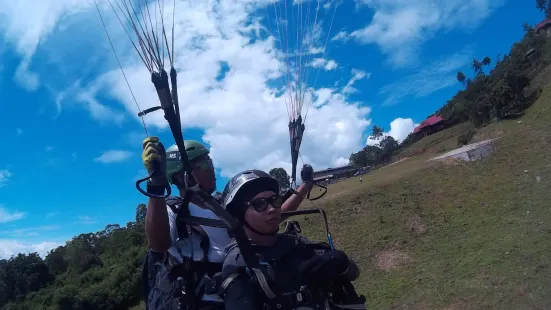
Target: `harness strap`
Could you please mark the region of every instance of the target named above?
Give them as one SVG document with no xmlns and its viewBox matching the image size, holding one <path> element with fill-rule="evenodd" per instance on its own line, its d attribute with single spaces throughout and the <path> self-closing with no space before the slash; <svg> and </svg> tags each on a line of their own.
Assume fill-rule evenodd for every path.
<svg viewBox="0 0 551 310">
<path fill-rule="evenodd" d="M 304 302 L 308 302 L 309 295 L 304 287 L 298 292 L 288 293 L 278 296 L 271 290 L 263 273 L 259 270 L 255 268 L 253 272 L 257 281 L 266 297 L 268 297 L 270 304 L 275 305 L 279 309 L 288 309 L 282 307 L 285 305 L 292 305 L 294 309 L 312 309 L 314 308 L 303 307 L 299 306 Z M 225 280 L 218 286 L 217 295 L 222 296 L 229 287 L 234 280 L 239 277 L 239 273 L 235 272 L 227 276 Z"/>
<path fill-rule="evenodd" d="M 268 282 L 264 274 L 260 270 L 256 268 L 252 268 L 253 273 L 261 288 L 265 295 L 270 299 L 274 299 L 277 297 L 276 295 L 269 286 Z M 218 289 L 218 294 L 220 295 L 224 293 L 231 284 L 239 275 L 239 273 L 235 272 L 228 275 L 220 285 Z"/>
<path fill-rule="evenodd" d="M 220 220 L 202 218 L 191 216 L 189 209 L 189 200 L 191 196 L 191 192 L 187 191 L 183 198 L 178 196 L 167 199 L 167 204 L 176 215 L 177 213 L 176 221 L 178 236 L 181 239 L 187 238 L 191 236 L 191 231 L 195 231 L 201 237 L 200 246 L 203 252 L 203 256 L 200 262 L 208 262 L 208 253 L 210 245 L 210 239 L 208 235 L 201 225 L 220 227 L 224 227 L 224 224 Z"/>
<path fill-rule="evenodd" d="M 176 215 L 176 224 L 177 228 L 178 238 L 183 239 L 189 237 L 189 232 L 186 224 L 185 223 L 184 219 L 190 216 L 189 204 L 191 197 L 191 193 L 187 190 L 183 198 L 178 196 L 172 196 L 167 199 L 167 203 L 172 210 Z"/>
<path fill-rule="evenodd" d="M 191 227 L 191 229 L 195 230 L 199 235 L 201 239 L 200 244 L 200 246 L 203 252 L 203 257 L 200 262 L 208 262 L 208 255 L 210 244 L 210 240 L 208 235 L 204 229 L 200 225 L 194 224 Z"/>
<path fill-rule="evenodd" d="M 274 299 L 276 298 L 276 294 L 272 291 L 264 274 L 260 270 L 256 268 L 252 268 L 257 280 L 259 283 L 262 290 L 269 299 Z"/>
<path fill-rule="evenodd" d="M 219 295 L 223 295 L 230 285 L 239 275 L 239 273 L 235 272 L 233 273 L 231 273 L 220 285 L 217 290 L 217 294 Z"/>
</svg>

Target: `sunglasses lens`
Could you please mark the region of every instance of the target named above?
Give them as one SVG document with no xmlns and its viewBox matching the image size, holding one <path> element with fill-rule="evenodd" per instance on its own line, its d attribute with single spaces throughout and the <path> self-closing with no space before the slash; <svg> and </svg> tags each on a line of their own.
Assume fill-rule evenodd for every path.
<svg viewBox="0 0 551 310">
<path fill-rule="evenodd" d="M 262 212 L 267 209 L 269 204 L 271 204 L 275 209 L 281 208 L 283 202 L 282 198 L 278 195 L 270 198 L 261 198 L 250 202 L 251 206 L 258 212 Z"/>
<path fill-rule="evenodd" d="M 252 207 L 258 212 L 262 212 L 267 209 L 268 205 L 268 201 L 265 199 L 258 199 L 251 202 Z"/>
<path fill-rule="evenodd" d="M 271 200 L 271 203 L 274 208 L 281 208 L 283 203 L 283 200 L 281 196 L 277 195 L 278 196 L 274 196 Z"/>
<path fill-rule="evenodd" d="M 205 170 L 211 168 L 212 166 L 212 160 L 210 159 L 199 162 L 195 166 L 195 167 L 201 169 Z"/>
</svg>

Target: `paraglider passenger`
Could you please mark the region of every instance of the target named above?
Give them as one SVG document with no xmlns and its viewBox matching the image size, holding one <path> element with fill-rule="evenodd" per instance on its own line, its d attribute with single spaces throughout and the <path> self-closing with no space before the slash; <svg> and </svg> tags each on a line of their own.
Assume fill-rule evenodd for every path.
<svg viewBox="0 0 551 310">
<path fill-rule="evenodd" d="M 267 282 L 261 281 L 256 272 L 252 273 L 246 266 L 238 248 L 234 242 L 227 249 L 222 274 L 222 279 L 229 279 L 219 291 L 223 297 L 226 310 L 280 309 L 292 309 L 303 307 L 318 309 L 317 306 L 325 304 L 328 299 L 327 291 L 331 287 L 339 287 L 338 283 L 355 280 L 359 275 L 359 271 L 355 263 L 350 260 L 344 252 L 337 250 L 331 251 L 327 245 L 322 243 L 314 243 L 295 233 L 286 233 L 278 234 L 282 213 L 282 200 L 279 194 L 279 186 L 277 181 L 265 172 L 258 170 L 248 170 L 238 174 L 229 181 L 223 194 L 226 210 L 239 220 L 249 238 L 254 251 L 261 257 L 261 272 Z"/>
</svg>

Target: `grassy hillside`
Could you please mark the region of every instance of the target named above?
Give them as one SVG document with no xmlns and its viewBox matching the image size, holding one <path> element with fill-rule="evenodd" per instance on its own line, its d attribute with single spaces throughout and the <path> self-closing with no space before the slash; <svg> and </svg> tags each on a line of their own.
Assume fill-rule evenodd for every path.
<svg viewBox="0 0 551 310">
<path fill-rule="evenodd" d="M 490 157 L 473 163 L 455 162 L 440 163 L 424 161 L 439 153 L 454 148 L 461 125 L 425 138 L 401 153 L 414 156 L 391 166 L 382 168 L 364 176 L 363 183 L 353 179 L 329 186 L 330 194 L 317 204 L 327 210 L 336 245 L 349 253 L 358 261 L 363 273 L 357 284 L 359 291 L 367 296 L 369 309 L 551 309 L 551 227 L 551 85 L 547 84 L 538 100 L 521 119 L 495 123 L 481 129 L 475 137 L 475 141 L 491 137 L 500 137 L 495 143 L 496 152 Z M 302 219 L 305 233 L 316 239 L 323 238 L 321 226 L 315 218 Z"/>
</svg>

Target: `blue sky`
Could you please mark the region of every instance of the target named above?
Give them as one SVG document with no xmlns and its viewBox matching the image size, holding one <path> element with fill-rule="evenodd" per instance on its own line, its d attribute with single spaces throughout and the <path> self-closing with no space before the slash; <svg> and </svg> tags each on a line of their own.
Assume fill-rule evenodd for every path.
<svg viewBox="0 0 551 310">
<path fill-rule="evenodd" d="M 5 144 L 0 153 L 0 258 L 20 252 L 37 251 L 43 253 L 81 233 L 96 231 L 112 223 L 124 225 L 134 219 L 136 205 L 147 200 L 134 189 L 134 181 L 145 173 L 140 160 L 141 141 L 145 136 L 141 122 L 136 116 L 137 110 L 106 38 L 93 2 L 73 0 L 40 1 L 28 1 L 0 4 L 0 122 Z M 519 0 L 409 0 L 346 0 L 338 7 L 330 33 L 329 28 L 334 2 L 320 1 L 319 33 L 313 32 L 303 66 L 320 77 L 314 86 L 312 78 L 307 81 L 313 92 L 302 150 L 303 159 L 319 169 L 346 163 L 349 155 L 364 146 L 373 123 L 379 125 L 398 140 L 404 139 L 414 126 L 445 103 L 461 87 L 454 78 L 458 69 L 472 75 L 471 59 L 489 56 L 493 61 L 523 35 L 522 23 L 538 24 L 544 16 L 532 4 Z M 181 2 L 176 10 L 176 54 L 185 138 L 205 141 L 212 146 L 212 156 L 218 169 L 218 188 L 222 189 L 228 176 L 247 168 L 289 167 L 286 101 L 274 94 L 285 85 L 281 72 L 281 43 L 270 39 L 276 21 L 273 6 L 250 0 L 258 7 L 254 10 L 238 1 L 223 1 L 223 5 Z M 158 101 L 147 72 L 105 3 L 100 1 L 109 32 L 141 109 L 155 105 Z M 158 113 L 145 119 L 148 130 L 170 146 L 173 142 L 162 115 Z M 315 5 L 318 1 L 302 1 L 305 8 L 307 3 Z M 325 53 L 315 52 L 326 44 Z M 287 18 L 290 25 L 298 19 Z"/>
</svg>

